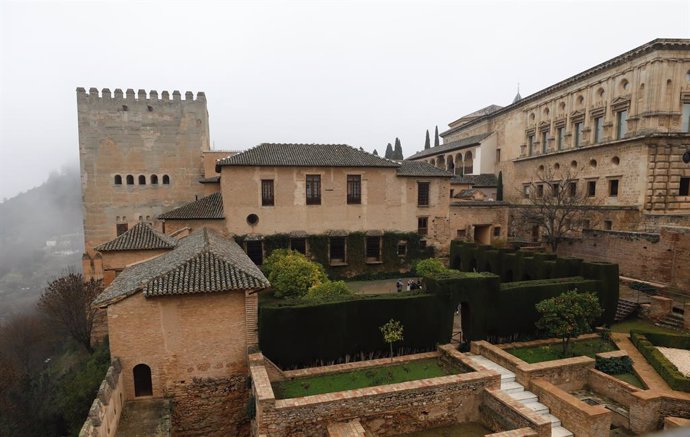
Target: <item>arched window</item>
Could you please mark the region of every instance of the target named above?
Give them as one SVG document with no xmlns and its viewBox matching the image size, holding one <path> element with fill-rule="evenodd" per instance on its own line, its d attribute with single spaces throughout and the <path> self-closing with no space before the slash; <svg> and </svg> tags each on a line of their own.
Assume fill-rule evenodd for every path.
<svg viewBox="0 0 690 437">
<path fill-rule="evenodd" d="M 454 174 L 462 176 L 463 172 L 463 168 L 462 153 L 455 154 Z"/>
<path fill-rule="evenodd" d="M 146 185 L 146 177 L 144 175 L 140 175 L 138 178 L 138 181 L 139 185 Z"/>
<path fill-rule="evenodd" d="M 465 153 L 464 160 L 464 173 L 465 175 L 472 174 L 473 172 L 473 157 L 472 152 L 469 151 Z"/>
<path fill-rule="evenodd" d="M 437 167 L 443 169 L 445 168 L 445 160 L 444 156 L 439 156 L 437 159 Z"/>
<path fill-rule="evenodd" d="M 115 175 L 114 178 L 114 184 L 117 185 L 122 185 L 122 176 L 120 175 Z"/>
<path fill-rule="evenodd" d="M 450 172 L 454 172 L 454 164 L 452 155 L 448 155 L 446 160 L 447 166 L 446 170 Z"/>
<path fill-rule="evenodd" d="M 151 371 L 150 367 L 144 364 L 137 364 L 133 369 L 133 377 L 134 381 L 135 397 L 146 396 L 152 396 L 152 386 Z"/>
<path fill-rule="evenodd" d="M 131 175 L 127 175 L 126 178 L 127 185 L 133 185 L 134 183 L 134 177 Z"/>
<path fill-rule="evenodd" d="M 163 175 L 162 182 L 162 183 L 167 185 L 170 184 L 170 177 L 167 175 Z"/>
<path fill-rule="evenodd" d="M 158 184 L 158 176 L 156 175 L 152 175 L 151 178 L 151 184 L 156 185 L 154 184 Z"/>
</svg>

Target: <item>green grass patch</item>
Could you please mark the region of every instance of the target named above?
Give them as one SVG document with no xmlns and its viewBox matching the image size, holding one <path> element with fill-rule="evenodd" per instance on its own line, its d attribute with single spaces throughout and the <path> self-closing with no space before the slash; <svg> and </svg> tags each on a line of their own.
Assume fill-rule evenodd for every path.
<svg viewBox="0 0 690 437">
<path fill-rule="evenodd" d="M 638 319 L 630 319 L 611 325 L 611 331 L 621 333 L 628 333 L 632 330 L 638 330 L 647 332 L 660 333 L 664 333 L 677 334 L 678 332 L 667 328 L 656 326 L 651 322 L 649 321 Z"/>
<path fill-rule="evenodd" d="M 586 356 L 594 358 L 596 353 L 612 351 L 617 350 L 616 346 L 610 341 L 599 338 L 583 340 L 573 342 L 569 345 L 568 356 L 563 358 L 562 353 L 562 346 L 560 342 L 548 345 L 532 347 L 515 348 L 507 349 L 506 351 L 528 363 L 534 363 L 578 356 Z"/>
<path fill-rule="evenodd" d="M 632 373 L 622 373 L 624 374 L 610 375 L 616 378 L 632 385 L 639 388 L 643 389 L 647 388 L 643 382 L 639 378 L 636 374 Z"/>
<path fill-rule="evenodd" d="M 463 373 L 467 370 L 457 365 L 451 365 L 434 358 L 430 358 L 398 364 L 368 368 L 354 371 L 275 382 L 272 386 L 277 399 L 284 399 L 336 392 L 423 379 Z"/>
</svg>

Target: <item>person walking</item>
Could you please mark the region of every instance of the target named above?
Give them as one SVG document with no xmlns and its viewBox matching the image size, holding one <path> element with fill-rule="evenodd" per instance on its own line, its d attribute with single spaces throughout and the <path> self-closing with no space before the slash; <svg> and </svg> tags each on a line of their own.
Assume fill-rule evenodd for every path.
<svg viewBox="0 0 690 437">
<path fill-rule="evenodd" d="M 396 288 L 398 293 L 402 291 L 403 284 L 401 279 L 398 279 L 396 283 Z"/>
</svg>

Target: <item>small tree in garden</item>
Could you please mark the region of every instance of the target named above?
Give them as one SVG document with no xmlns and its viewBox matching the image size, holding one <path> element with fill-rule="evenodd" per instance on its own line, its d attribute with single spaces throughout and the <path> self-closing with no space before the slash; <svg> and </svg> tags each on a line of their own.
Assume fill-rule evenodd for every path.
<svg viewBox="0 0 690 437">
<path fill-rule="evenodd" d="M 537 328 L 545 331 L 555 337 L 562 338 L 562 356 L 566 358 L 570 339 L 592 331 L 592 324 L 603 312 L 596 295 L 592 293 L 579 293 L 575 290 L 570 290 L 558 296 L 541 301 L 536 305 L 536 309 L 543 316 L 536 323 Z"/>
<path fill-rule="evenodd" d="M 321 265 L 311 261 L 301 254 L 293 251 L 278 253 L 275 259 L 270 258 L 270 271 L 268 278 L 274 290 L 275 297 L 292 298 L 299 298 L 305 295 L 311 287 L 317 286 L 328 281 L 325 271 Z"/>
<path fill-rule="evenodd" d="M 446 269 L 442 262 L 436 259 L 432 258 L 421 260 L 415 265 L 415 272 L 420 276 L 424 277 L 429 276 L 435 273 L 440 273 L 445 271 Z"/>
<path fill-rule="evenodd" d="M 397 321 L 391 318 L 388 322 L 380 327 L 379 328 L 383 336 L 385 342 L 389 344 L 391 361 L 392 361 L 393 357 L 393 343 L 399 341 L 403 341 L 403 332 L 404 328 L 400 321 Z"/>
</svg>

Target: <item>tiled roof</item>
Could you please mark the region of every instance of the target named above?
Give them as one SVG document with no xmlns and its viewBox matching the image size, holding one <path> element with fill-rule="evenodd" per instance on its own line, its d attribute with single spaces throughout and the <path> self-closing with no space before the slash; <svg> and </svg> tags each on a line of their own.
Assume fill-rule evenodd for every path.
<svg viewBox="0 0 690 437">
<path fill-rule="evenodd" d="M 220 176 L 213 176 L 211 177 L 203 178 L 199 179 L 199 182 L 203 184 L 212 183 L 219 183 L 220 181 Z"/>
<path fill-rule="evenodd" d="M 477 144 L 492 134 L 494 132 L 489 132 L 462 139 L 457 141 L 446 143 L 423 150 L 407 158 L 408 159 L 418 159 L 462 148 L 470 145 Z"/>
<path fill-rule="evenodd" d="M 494 104 L 490 104 L 492 105 L 487 106 L 469 114 L 467 114 L 460 118 L 458 121 L 463 119 L 464 118 L 472 118 L 491 114 L 503 108 L 504 107 Z"/>
<path fill-rule="evenodd" d="M 398 167 L 399 164 L 395 161 L 379 157 L 347 145 L 339 144 L 286 144 L 264 143 L 248 150 L 229 157 L 218 160 L 216 166 L 217 171 L 221 166 L 286 166 L 309 167 Z"/>
<path fill-rule="evenodd" d="M 108 305 L 140 291 L 147 297 L 201 293 L 209 293 L 233 290 L 258 289 L 265 288 L 270 285 L 267 279 L 234 240 L 225 238 L 206 228 L 201 228 L 179 242 L 178 247 L 171 251 L 156 258 L 127 267 L 106 289 L 95 301 L 94 305 Z"/>
<path fill-rule="evenodd" d="M 457 176 L 451 179 L 451 184 L 469 184 L 475 187 L 496 187 L 498 183 L 497 178 L 494 174 L 481 174 L 479 175 L 473 175 Z"/>
<path fill-rule="evenodd" d="M 423 161 L 401 161 L 400 166 L 397 170 L 397 176 L 423 177 L 452 177 L 453 173 L 443 170 Z"/>
<path fill-rule="evenodd" d="M 165 220 L 205 219 L 224 219 L 224 213 L 222 196 L 220 192 L 217 192 L 162 214 L 158 216 L 158 219 Z"/>
<path fill-rule="evenodd" d="M 155 230 L 149 225 L 143 222 L 139 222 L 130 229 L 112 240 L 94 248 L 100 252 L 115 251 L 142 250 L 171 249 L 177 245 L 177 240 Z"/>
</svg>

